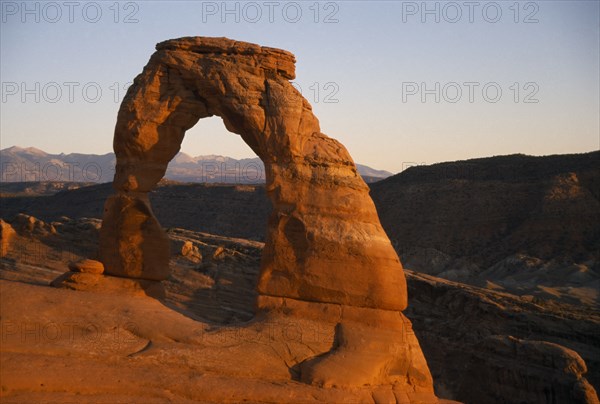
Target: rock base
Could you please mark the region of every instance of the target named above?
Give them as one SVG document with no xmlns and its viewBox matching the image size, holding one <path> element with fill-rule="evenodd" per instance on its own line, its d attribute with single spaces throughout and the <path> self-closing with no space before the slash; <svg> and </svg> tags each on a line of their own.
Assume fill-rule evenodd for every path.
<svg viewBox="0 0 600 404">
<path fill-rule="evenodd" d="M 416 394 L 427 402 L 437 402 L 433 389 L 433 380 L 410 322 L 401 312 L 313 302 L 308 302 L 287 298 L 260 295 L 258 301 L 258 309 L 269 316 L 279 315 L 289 317 L 295 317 L 333 323 L 335 327 L 334 343 L 330 351 L 308 359 L 300 364 L 300 380 L 306 383 L 326 387 L 394 386 L 387 394 L 399 402 L 412 402 L 407 394 Z"/>
</svg>

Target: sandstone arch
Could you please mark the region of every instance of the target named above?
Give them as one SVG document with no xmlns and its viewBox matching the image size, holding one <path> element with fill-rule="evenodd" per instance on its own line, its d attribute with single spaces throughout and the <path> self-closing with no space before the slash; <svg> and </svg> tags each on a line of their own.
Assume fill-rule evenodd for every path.
<svg viewBox="0 0 600 404">
<path fill-rule="evenodd" d="M 159 43 L 156 51 L 128 91 L 119 110 L 114 139 L 117 166 L 113 185 L 116 193 L 107 200 L 100 237 L 99 257 L 103 264 L 105 274 L 125 278 L 146 290 L 169 276 L 169 246 L 167 238 L 152 212 L 148 195 L 165 173 L 168 163 L 178 152 L 185 132 L 200 119 L 215 115 L 221 116 L 228 131 L 239 134 L 265 163 L 268 194 L 273 204 L 261 266 L 257 321 L 281 318 L 320 323 L 335 336 L 333 346 L 287 348 L 299 368 L 300 379 L 308 383 L 330 386 L 388 386 L 383 401 L 415 402 L 436 402 L 431 375 L 409 321 L 401 312 L 407 305 L 407 290 L 402 266 L 380 223 L 368 190 L 346 149 L 338 142 L 323 134 L 309 104 L 289 82 L 295 77 L 294 56 L 285 51 L 222 38 L 187 37 Z"/>
<path fill-rule="evenodd" d="M 380 224 L 374 204 L 349 154 L 341 144 L 323 134 L 309 104 L 289 81 L 295 77 L 294 56 L 285 51 L 222 38 L 189 37 L 159 43 L 149 62 L 128 91 L 119 110 L 114 140 L 117 163 L 114 185 L 116 192 L 106 203 L 100 243 L 100 258 L 108 275 L 161 281 L 168 276 L 168 242 L 152 212 L 147 195 L 164 175 L 169 162 L 178 152 L 185 132 L 200 119 L 215 115 L 220 116 L 228 130 L 241 136 L 263 161 L 267 172 L 267 190 L 273 205 L 262 264 L 259 293 L 264 296 L 293 298 L 298 300 L 402 311 L 407 305 L 406 283 L 400 261 Z"/>
</svg>

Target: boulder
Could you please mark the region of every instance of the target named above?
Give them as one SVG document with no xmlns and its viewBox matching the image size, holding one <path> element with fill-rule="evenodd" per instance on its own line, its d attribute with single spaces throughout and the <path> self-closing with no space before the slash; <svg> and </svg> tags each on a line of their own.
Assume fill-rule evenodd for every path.
<svg viewBox="0 0 600 404">
<path fill-rule="evenodd" d="M 96 274 L 102 274 L 104 271 L 104 267 L 102 263 L 98 261 L 89 259 L 85 259 L 78 261 L 69 263 L 68 268 L 73 272 L 87 273 Z"/>
</svg>

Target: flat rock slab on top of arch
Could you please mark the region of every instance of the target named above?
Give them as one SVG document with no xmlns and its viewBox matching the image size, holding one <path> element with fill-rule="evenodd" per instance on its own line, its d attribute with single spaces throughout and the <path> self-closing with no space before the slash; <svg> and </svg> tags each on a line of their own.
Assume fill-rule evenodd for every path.
<svg viewBox="0 0 600 404">
<path fill-rule="evenodd" d="M 178 153 L 185 132 L 200 119 L 215 115 L 220 116 L 228 130 L 239 135 L 265 163 L 267 178 L 266 188 L 274 208 L 269 221 L 258 290 L 262 296 L 390 310 L 403 310 L 407 303 L 406 283 L 399 259 L 381 226 L 368 190 L 344 146 L 323 134 L 309 104 L 288 80 L 295 78 L 294 55 L 285 51 L 222 38 L 187 37 L 158 43 L 156 51 L 128 91 L 119 110 L 114 139 L 117 162 L 114 186 L 117 193 L 107 200 L 100 240 L 100 257 L 109 275 L 162 281 L 168 276 L 169 247 L 167 239 L 153 214 L 147 195 L 164 175 L 169 161 Z"/>
</svg>

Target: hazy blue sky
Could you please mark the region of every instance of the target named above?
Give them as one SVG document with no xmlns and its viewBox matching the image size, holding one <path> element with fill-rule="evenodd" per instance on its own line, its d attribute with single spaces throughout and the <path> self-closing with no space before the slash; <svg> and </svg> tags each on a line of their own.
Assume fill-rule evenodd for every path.
<svg viewBox="0 0 600 404">
<path fill-rule="evenodd" d="M 467 2 L 354 1 L 350 2 L 178 2 L 156 1 L 126 2 L 2 2 L 0 35 L 2 96 L 1 111 L 1 147 L 32 146 L 51 152 L 105 153 L 111 151 L 114 124 L 125 86 L 142 70 L 158 41 L 183 36 L 221 36 L 286 49 L 297 55 L 297 85 L 311 103 L 325 133 L 345 144 L 356 162 L 396 172 L 408 165 L 514 153 L 539 155 L 590 151 L 600 149 L 599 104 L 599 1 Z M 228 133 L 218 117 L 200 121 L 187 135 L 182 150 L 193 155 L 212 154 L 246 157 L 254 155 L 238 136 Z"/>
</svg>

